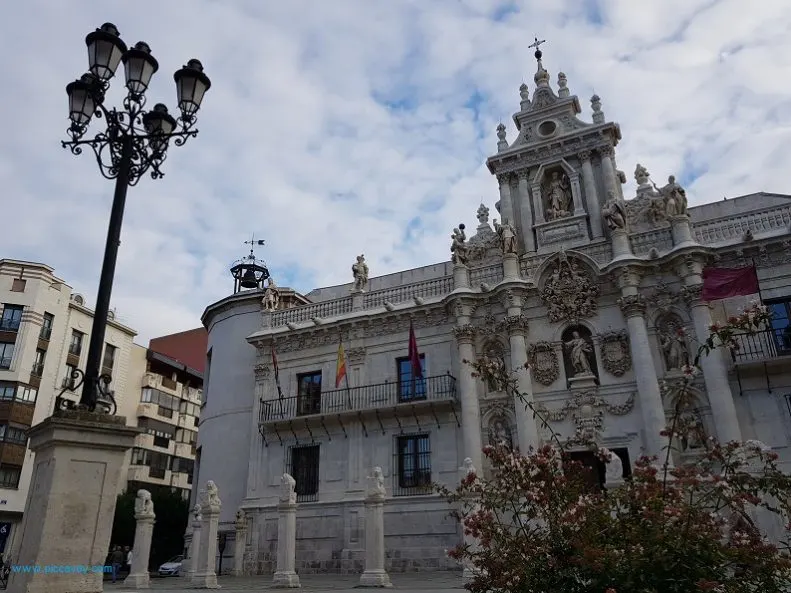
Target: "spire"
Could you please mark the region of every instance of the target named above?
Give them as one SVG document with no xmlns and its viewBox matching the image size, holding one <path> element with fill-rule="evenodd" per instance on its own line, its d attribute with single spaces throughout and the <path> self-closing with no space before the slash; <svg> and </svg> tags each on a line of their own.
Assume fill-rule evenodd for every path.
<svg viewBox="0 0 791 593">
<path fill-rule="evenodd" d="M 601 108 L 601 101 L 600 97 L 595 93 L 591 98 L 591 105 L 593 113 L 593 123 L 600 124 L 605 122 L 605 116 Z"/>
<path fill-rule="evenodd" d="M 537 49 L 534 54 L 537 61 L 537 71 L 534 77 L 534 81 L 538 87 L 549 87 L 549 73 L 544 68 L 542 62 L 542 52 L 540 49 L 540 45 L 547 42 L 544 40 L 539 40 L 536 36 L 534 43 L 530 44 L 528 47 Z"/>
<path fill-rule="evenodd" d="M 497 132 L 498 142 L 497 144 L 498 152 L 505 150 L 509 147 L 508 143 L 506 139 L 506 128 L 502 122 L 497 125 Z"/>
</svg>

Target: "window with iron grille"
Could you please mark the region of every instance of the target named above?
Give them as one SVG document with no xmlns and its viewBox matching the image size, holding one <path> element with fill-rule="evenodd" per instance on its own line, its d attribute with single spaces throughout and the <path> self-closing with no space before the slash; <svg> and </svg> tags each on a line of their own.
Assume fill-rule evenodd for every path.
<svg viewBox="0 0 791 593">
<path fill-rule="evenodd" d="M 396 447 L 394 463 L 394 480 L 393 495 L 398 496 L 428 494 L 432 493 L 431 464 L 430 439 L 428 434 L 416 434 L 414 435 L 405 435 L 396 437 Z"/>
<path fill-rule="evenodd" d="M 35 357 L 32 369 L 32 374 L 39 377 L 43 376 L 43 373 L 46 356 L 46 351 L 41 349 L 36 349 Z"/>
<path fill-rule="evenodd" d="M 296 483 L 295 488 L 298 502 L 309 501 L 314 501 L 318 499 L 319 481 L 319 473 L 320 445 L 314 444 L 315 445 L 297 446 L 290 447 L 289 452 L 290 459 L 287 462 L 288 471 L 294 479 Z"/>
<path fill-rule="evenodd" d="M 423 377 L 417 378 L 413 370 L 411 360 L 407 357 L 397 358 L 396 361 L 398 381 L 398 396 L 400 402 L 426 399 L 427 396 L 425 374 L 425 356 L 422 354 L 419 355 L 421 369 Z"/>
<path fill-rule="evenodd" d="M 49 313 L 44 312 L 43 321 L 42 326 L 40 332 L 40 339 L 45 340 L 50 340 L 53 326 L 54 319 L 54 315 Z"/>
<path fill-rule="evenodd" d="M 306 415 L 319 413 L 321 409 L 321 391 L 322 375 L 321 371 L 314 371 L 314 372 L 299 374 L 297 376 L 297 398 L 298 415 Z"/>
<path fill-rule="evenodd" d="M 117 349 L 116 347 L 109 344 L 105 344 L 102 366 L 103 369 L 107 369 L 112 370 L 114 367 Z"/>
</svg>

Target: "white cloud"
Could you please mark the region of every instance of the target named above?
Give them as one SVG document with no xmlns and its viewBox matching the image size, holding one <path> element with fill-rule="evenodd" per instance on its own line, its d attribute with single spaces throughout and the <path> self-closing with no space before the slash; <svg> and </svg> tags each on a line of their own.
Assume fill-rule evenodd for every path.
<svg viewBox="0 0 791 593">
<path fill-rule="evenodd" d="M 92 302 L 100 269 L 113 183 L 101 178 L 90 155 L 75 158 L 58 146 L 67 125 L 65 85 L 86 69 L 85 35 L 106 20 L 116 23 L 128 44 L 146 39 L 161 65 L 149 96 L 174 106 L 173 72 L 192 56 L 201 59 L 213 83 L 199 118 L 200 135 L 181 148 L 171 148 L 162 181 L 143 180 L 129 192 L 113 301 L 120 317 L 140 331 L 140 340 L 196 326 L 203 306 L 230 293 L 229 263 L 247 252 L 242 242 L 254 231 L 268 240 L 261 251 L 276 278 L 306 292 L 315 286 L 347 282 L 354 255 L 365 252 L 374 275 L 446 260 L 449 232 L 460 220 L 474 226 L 476 208 L 482 199 L 492 208 L 499 190 L 482 162 L 496 149 L 495 126 L 501 119 L 515 138 L 511 115 L 518 107 L 521 81 L 532 87 L 535 62 L 528 46 L 535 34 L 546 40 L 544 63 L 554 77 L 563 70 L 590 119 L 589 98 L 595 88 L 608 118 L 621 124 L 624 136 L 617 153 L 618 166 L 630 177 L 638 160 L 658 178 L 702 173 L 687 190 L 694 204 L 759 190 L 784 191 L 791 135 L 786 116 L 791 102 L 785 74 L 791 65 L 791 14 L 784 0 L 768 0 L 747 11 L 737 0 L 619 0 L 538 2 L 489 0 L 372 2 L 365 0 L 267 2 L 191 0 L 125 3 L 73 0 L 67 4 L 28 0 L 0 8 L 0 69 L 4 132 L 0 138 L 0 184 L 5 222 L 0 240 L 0 256 L 45 261 Z M 417 216 L 422 225 L 407 238 L 407 224 Z"/>
</svg>

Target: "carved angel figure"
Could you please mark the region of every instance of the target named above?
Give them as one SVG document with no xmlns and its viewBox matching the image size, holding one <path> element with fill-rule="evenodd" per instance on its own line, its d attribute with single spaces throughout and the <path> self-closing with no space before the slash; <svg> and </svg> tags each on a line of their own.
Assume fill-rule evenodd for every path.
<svg viewBox="0 0 791 593">
<path fill-rule="evenodd" d="M 374 467 L 371 475 L 367 477 L 367 496 L 372 497 L 384 497 L 386 493 L 383 473 L 381 467 Z"/>
<path fill-rule="evenodd" d="M 273 279 L 270 276 L 264 295 L 262 302 L 265 311 L 274 311 L 278 309 L 280 301 L 280 293 Z"/>
<path fill-rule="evenodd" d="M 356 257 L 356 263 L 352 265 L 352 270 L 354 281 L 354 286 L 353 290 L 357 292 L 365 291 L 368 287 L 369 273 L 369 269 L 363 254 Z"/>
<path fill-rule="evenodd" d="M 622 203 L 614 197 L 613 192 L 608 192 L 608 199 L 602 210 L 603 217 L 607 225 L 610 230 L 625 229 L 627 217 L 625 209 Z"/>
<path fill-rule="evenodd" d="M 517 254 L 517 243 L 516 234 L 514 229 L 507 219 L 504 219 L 502 224 L 499 223 L 497 219 L 494 219 L 493 224 L 500 241 L 501 248 L 504 254 Z"/>
<path fill-rule="evenodd" d="M 154 515 L 154 507 L 151 494 L 148 490 L 142 489 L 138 490 L 134 509 L 135 515 Z"/>
<path fill-rule="evenodd" d="M 289 503 L 296 503 L 296 494 L 295 490 L 296 482 L 294 478 L 287 473 L 284 473 L 281 478 L 280 485 L 280 497 L 279 495 L 280 502 Z"/>
<path fill-rule="evenodd" d="M 456 264 L 466 265 L 468 258 L 468 252 L 469 248 L 466 243 L 465 224 L 461 224 L 456 228 L 454 228 L 451 236 L 452 242 L 451 246 L 452 262 Z"/>
<path fill-rule="evenodd" d="M 655 187 L 665 200 L 665 209 L 668 216 L 686 215 L 688 203 L 684 188 L 676 182 L 675 176 L 670 175 L 668 179 L 668 183 L 660 189 Z"/>
<path fill-rule="evenodd" d="M 572 338 L 564 343 L 564 348 L 569 352 L 569 359 L 574 372 L 574 376 L 587 375 L 592 374 L 592 371 L 589 356 L 592 352 L 592 347 L 586 339 L 580 336 L 579 332 L 572 332 Z"/>
<path fill-rule="evenodd" d="M 570 215 L 572 201 L 568 177 L 565 174 L 561 177 L 560 173 L 556 171 L 552 173 L 552 178 L 549 182 L 546 189 L 546 197 L 548 206 L 547 215 L 547 219 L 552 220 Z"/>
</svg>

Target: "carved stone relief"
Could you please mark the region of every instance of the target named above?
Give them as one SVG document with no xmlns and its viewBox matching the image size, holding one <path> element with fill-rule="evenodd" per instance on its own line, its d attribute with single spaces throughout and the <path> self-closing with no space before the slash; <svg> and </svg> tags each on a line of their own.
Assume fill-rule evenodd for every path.
<svg viewBox="0 0 791 593">
<path fill-rule="evenodd" d="M 607 372 L 617 377 L 623 376 L 631 367 L 631 357 L 629 347 L 628 335 L 625 330 L 618 331 L 606 332 L 600 335 L 601 344 L 600 348 L 602 360 L 602 365 Z"/>
<path fill-rule="evenodd" d="M 593 342 L 591 332 L 586 327 L 577 325 L 565 329 L 562 335 L 565 368 L 567 377 L 569 378 L 597 375 L 597 368 Z"/>
<path fill-rule="evenodd" d="M 531 375 L 541 384 L 548 386 L 554 383 L 559 376 L 559 365 L 557 355 L 554 347 L 552 343 L 544 341 L 540 341 L 529 346 L 527 351 L 529 364 L 531 368 Z"/>
<path fill-rule="evenodd" d="M 635 400 L 635 393 L 630 394 L 624 403 L 616 405 L 610 404 L 594 391 L 579 391 L 558 410 L 551 410 L 542 405 L 538 406 L 539 411 L 544 413 L 549 421 L 560 422 L 571 416 L 575 426 L 575 434 L 569 439 L 570 443 L 586 444 L 592 441 L 595 442 L 599 440 L 604 429 L 604 412 L 617 416 L 627 415 L 633 408 Z"/>
<path fill-rule="evenodd" d="M 488 432 L 488 441 L 490 446 L 504 445 L 509 448 L 513 448 L 513 441 L 511 428 L 508 420 L 505 416 L 499 415 L 494 417 L 489 421 Z"/>
<path fill-rule="evenodd" d="M 503 346 L 498 342 L 493 341 L 486 344 L 483 349 L 484 357 L 490 360 L 503 369 L 505 368 L 505 355 Z M 491 393 L 501 391 L 495 381 L 490 379 L 486 383 L 487 391 Z"/>
<path fill-rule="evenodd" d="M 583 269 L 579 263 L 572 258 L 568 258 L 565 253 L 561 251 L 555 264 L 551 268 L 551 275 L 546 281 L 541 292 L 541 299 L 547 307 L 548 318 L 553 322 L 566 321 L 575 322 L 580 319 L 591 317 L 596 314 L 600 289 L 597 283 Z"/>
<path fill-rule="evenodd" d="M 675 314 L 669 313 L 660 317 L 657 322 L 657 334 L 664 363 L 667 371 L 674 371 L 683 369 L 690 361 L 690 357 L 686 334 L 684 329 L 682 320 Z"/>
<path fill-rule="evenodd" d="M 346 350 L 346 356 L 348 360 L 351 365 L 358 365 L 364 363 L 366 354 L 366 351 L 364 347 L 355 347 Z"/>
<path fill-rule="evenodd" d="M 545 212 L 545 218 L 549 221 L 567 217 L 571 215 L 574 209 L 570 180 L 562 169 L 558 169 L 546 173 L 544 179 L 541 189 L 542 198 Z"/>
<path fill-rule="evenodd" d="M 651 230 L 659 226 L 667 226 L 671 217 L 687 214 L 687 207 L 688 203 L 686 193 L 683 187 L 677 183 L 674 176 L 669 176 L 667 184 L 660 188 L 650 180 L 650 174 L 644 166 L 638 164 L 635 171 L 635 178 L 638 184 L 637 197 L 631 200 L 626 201 L 625 206 L 630 229 L 634 231 Z"/>
</svg>

